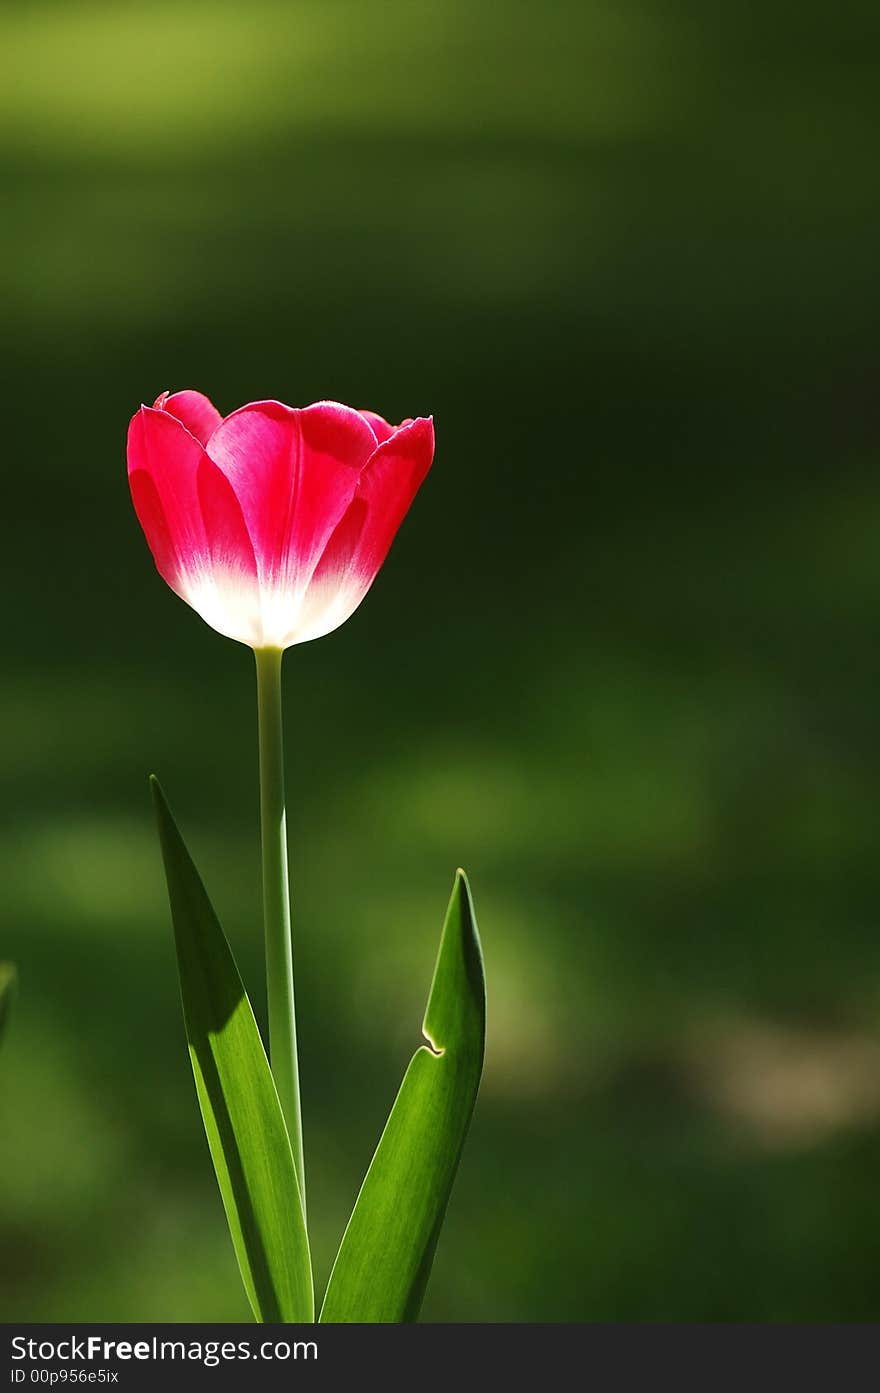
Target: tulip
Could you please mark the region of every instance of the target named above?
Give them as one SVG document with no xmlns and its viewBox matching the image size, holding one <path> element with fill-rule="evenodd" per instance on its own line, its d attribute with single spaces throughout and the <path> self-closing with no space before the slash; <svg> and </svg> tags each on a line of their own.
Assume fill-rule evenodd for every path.
<svg viewBox="0 0 880 1393">
<path fill-rule="evenodd" d="M 161 577 L 214 629 L 255 649 L 259 727 L 263 893 L 271 1064 L 290 1137 L 304 1208 L 305 1197 L 294 1003 L 281 714 L 281 657 L 287 647 L 328 634 L 348 619 L 369 591 L 401 523 L 432 462 L 434 438 L 431 418 L 408 419 L 395 428 L 377 414 L 326 401 L 299 409 L 274 401 L 251 402 L 223 419 L 208 398 L 194 390 L 161 395 L 151 407 L 142 406 L 130 423 L 127 448 L 129 481 L 135 509 Z"/>
<path fill-rule="evenodd" d="M 281 649 L 325 635 L 344 623 L 363 600 L 432 461 L 434 436 L 431 418 L 409 419 L 396 428 L 376 414 L 325 401 L 299 410 L 274 401 L 249 403 L 224 419 L 202 393 L 184 391 L 160 396 L 151 409 L 143 405 L 130 422 L 128 437 L 128 472 L 134 506 L 159 572 L 170 587 L 219 632 L 255 648 Z"/>
</svg>

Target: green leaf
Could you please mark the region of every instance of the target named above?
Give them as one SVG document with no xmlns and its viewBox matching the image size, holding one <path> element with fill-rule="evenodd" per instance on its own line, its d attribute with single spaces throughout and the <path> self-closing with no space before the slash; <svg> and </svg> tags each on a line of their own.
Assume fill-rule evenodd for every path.
<svg viewBox="0 0 880 1393">
<path fill-rule="evenodd" d="M 17 976 L 15 968 L 10 962 L 0 962 L 0 1036 L 1 1038 L 6 1026 L 17 981 Z"/>
<path fill-rule="evenodd" d="M 321 1322 L 403 1322 L 417 1319 L 477 1093 L 483 1065 L 485 1033 L 485 986 L 482 956 L 469 887 L 464 872 L 458 871 L 449 904 L 423 1026 L 427 1042 L 413 1056 L 358 1197 L 332 1271 L 320 1318 Z"/>
<path fill-rule="evenodd" d="M 291 1148 L 276 1089 L 256 1022 L 229 946 L 156 779 L 151 779 L 175 934 L 182 1000 L 190 1055 L 202 1117 L 243 1282 L 255 1316 L 259 1322 L 310 1322 L 315 1316 L 309 1247 Z"/>
</svg>

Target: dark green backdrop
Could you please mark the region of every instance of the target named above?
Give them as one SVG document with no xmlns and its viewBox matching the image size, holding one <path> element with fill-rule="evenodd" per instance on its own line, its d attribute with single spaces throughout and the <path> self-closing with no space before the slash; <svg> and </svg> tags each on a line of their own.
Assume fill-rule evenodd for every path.
<svg viewBox="0 0 880 1393">
<path fill-rule="evenodd" d="M 160 773 L 262 1011 L 253 671 L 249 652 L 209 631 L 157 578 L 128 501 L 123 442 L 130 413 L 165 388 L 200 387 L 226 411 L 253 397 L 338 398 L 391 416 L 435 413 L 437 462 L 368 600 L 344 630 L 287 655 L 286 704 L 306 1141 L 317 1274 L 321 1283 L 418 1031 L 443 910 L 457 863 L 470 870 L 488 965 L 490 1020 L 486 1079 L 424 1309 L 427 1320 L 870 1318 L 880 1311 L 880 875 L 877 868 L 880 539 L 876 4 L 663 4 L 658 0 L 299 0 L 7 3 L 0 18 L 2 219 L 3 648 L 0 954 L 20 964 L 21 994 L 0 1059 L 0 1316 L 12 1320 L 237 1319 L 246 1311 L 197 1113 L 179 1016 L 173 950 L 145 776 Z"/>
</svg>

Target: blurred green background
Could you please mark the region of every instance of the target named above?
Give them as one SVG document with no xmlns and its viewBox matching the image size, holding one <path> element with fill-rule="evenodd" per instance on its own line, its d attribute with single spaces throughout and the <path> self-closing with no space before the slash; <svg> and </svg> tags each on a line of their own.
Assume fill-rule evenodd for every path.
<svg viewBox="0 0 880 1393">
<path fill-rule="evenodd" d="M 298 0 L 5 3 L 0 25 L 4 583 L 0 955 L 18 962 L 22 984 L 0 1060 L 0 1315 L 7 1320 L 224 1320 L 247 1315 L 198 1117 L 180 1020 L 172 940 L 145 776 L 159 772 L 262 1012 L 253 663 L 247 650 L 212 633 L 156 576 L 127 497 L 123 440 L 130 413 L 164 389 L 202 388 L 226 411 L 251 398 L 341 399 L 394 417 L 435 413 L 437 461 L 367 602 L 339 633 L 288 654 L 285 681 L 307 1162 L 317 1275 L 321 1286 L 365 1168 L 414 1045 L 454 866 L 470 870 L 487 958 L 491 1012 L 485 1082 L 425 1304 L 426 1320 L 876 1319 L 880 1305 L 880 875 L 877 848 L 880 539 L 876 4 L 662 4 L 657 0 Z"/>
</svg>

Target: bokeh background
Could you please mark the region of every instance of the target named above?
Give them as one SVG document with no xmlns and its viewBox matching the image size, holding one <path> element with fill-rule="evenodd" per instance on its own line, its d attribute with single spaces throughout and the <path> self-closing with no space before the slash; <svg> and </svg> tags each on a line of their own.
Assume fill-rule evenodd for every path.
<svg viewBox="0 0 880 1393">
<path fill-rule="evenodd" d="M 263 1013 L 252 657 L 205 627 L 156 576 L 127 498 L 123 439 L 131 412 L 166 388 L 200 387 L 226 411 L 251 398 L 341 399 L 398 417 L 435 413 L 437 461 L 370 596 L 344 630 L 288 654 L 285 679 L 308 1180 L 320 1285 L 418 1033 L 444 907 L 457 863 L 470 869 L 487 958 L 491 1013 L 485 1082 L 423 1312 L 428 1320 L 875 1319 L 880 1311 L 880 874 L 877 850 L 880 560 L 877 7 L 600 0 L 6 1 L 0 19 L 3 678 L 0 688 L 0 955 L 19 963 L 21 990 L 0 1058 L 0 1316 L 8 1320 L 223 1320 L 247 1315 L 196 1109 L 179 1012 L 174 954 L 145 776 L 159 772 Z"/>
</svg>

